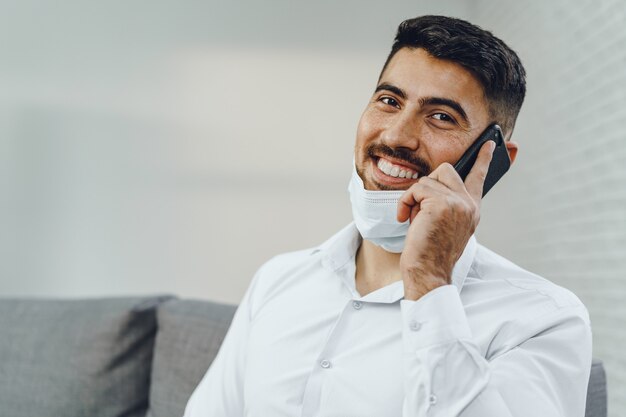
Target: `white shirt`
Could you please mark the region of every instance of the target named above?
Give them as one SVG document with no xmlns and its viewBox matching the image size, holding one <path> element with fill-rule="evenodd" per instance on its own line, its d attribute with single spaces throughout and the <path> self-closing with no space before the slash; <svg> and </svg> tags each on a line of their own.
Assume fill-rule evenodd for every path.
<svg viewBox="0 0 626 417">
<path fill-rule="evenodd" d="M 587 311 L 578 298 L 567 290 L 522 269 L 480 245 L 472 237 L 454 268 L 452 284 L 437 288 L 416 301 L 403 300 L 404 288 L 401 279 L 362 297 L 355 288 L 355 255 L 362 240 L 355 226 L 350 224 L 318 248 L 279 255 L 262 266 L 253 279 L 240 304 L 218 354 L 187 404 L 185 417 L 455 417 L 583 417 L 591 363 L 591 332 Z"/>
</svg>

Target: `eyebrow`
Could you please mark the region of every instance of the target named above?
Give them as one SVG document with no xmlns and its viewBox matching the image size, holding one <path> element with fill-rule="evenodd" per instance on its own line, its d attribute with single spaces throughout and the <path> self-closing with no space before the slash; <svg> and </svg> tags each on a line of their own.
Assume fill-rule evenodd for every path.
<svg viewBox="0 0 626 417">
<path fill-rule="evenodd" d="M 377 86 L 375 90 L 375 93 L 383 90 L 389 91 L 397 95 L 402 99 L 406 99 L 407 96 L 405 92 L 401 89 L 400 88 L 390 84 L 386 83 L 382 83 Z"/>
<path fill-rule="evenodd" d="M 421 106 L 426 106 L 430 105 L 432 106 L 441 105 L 449 107 L 457 112 L 461 117 L 465 123 L 470 124 L 466 113 L 461 104 L 454 100 L 441 97 L 427 97 L 418 99 Z M 398 87 L 387 83 L 382 83 L 375 88 L 375 93 L 383 90 L 391 92 L 403 99 L 407 98 L 405 91 Z"/>
</svg>

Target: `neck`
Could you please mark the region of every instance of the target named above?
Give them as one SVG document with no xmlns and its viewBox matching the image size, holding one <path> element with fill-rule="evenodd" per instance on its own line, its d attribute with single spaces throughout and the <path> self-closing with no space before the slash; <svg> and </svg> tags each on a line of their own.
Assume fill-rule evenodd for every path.
<svg viewBox="0 0 626 417">
<path fill-rule="evenodd" d="M 363 239 L 356 255 L 356 274 L 355 279 L 359 293 L 363 296 L 367 293 L 402 279 L 399 266 L 400 257 L 400 253 L 391 253 L 367 240 Z"/>
</svg>

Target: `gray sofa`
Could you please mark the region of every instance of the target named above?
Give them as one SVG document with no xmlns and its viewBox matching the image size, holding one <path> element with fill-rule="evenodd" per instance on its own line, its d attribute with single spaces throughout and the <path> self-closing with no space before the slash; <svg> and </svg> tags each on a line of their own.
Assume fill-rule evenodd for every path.
<svg viewBox="0 0 626 417">
<path fill-rule="evenodd" d="M 76 300 L 0 299 L 0 417 L 79 417 L 181 417 L 188 398 L 208 368 L 217 352 L 232 319 L 236 306 L 196 300 L 183 300 L 170 296 Z M 606 380 L 602 363 L 594 360 L 589 387 L 586 416 L 605 417 L 607 413 Z"/>
</svg>

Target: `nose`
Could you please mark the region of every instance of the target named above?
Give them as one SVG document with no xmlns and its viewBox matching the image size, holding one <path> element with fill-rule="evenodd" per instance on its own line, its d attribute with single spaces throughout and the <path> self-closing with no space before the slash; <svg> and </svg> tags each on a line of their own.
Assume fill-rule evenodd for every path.
<svg viewBox="0 0 626 417">
<path fill-rule="evenodd" d="M 383 143 L 392 148 L 405 148 L 415 152 L 419 148 L 420 144 L 419 138 L 421 129 L 422 127 L 419 118 L 411 112 L 405 110 L 405 111 L 397 113 L 389 122 L 389 123 L 381 135 L 381 139 Z"/>
</svg>

